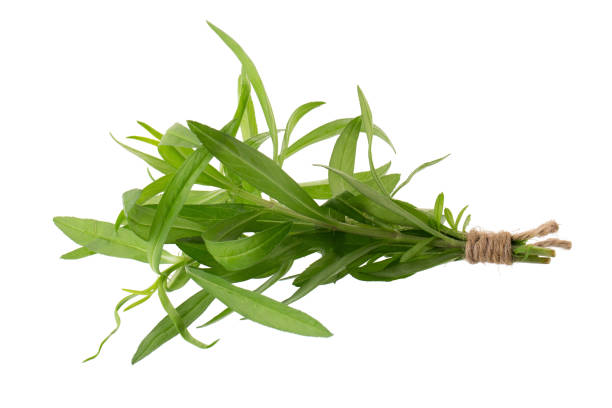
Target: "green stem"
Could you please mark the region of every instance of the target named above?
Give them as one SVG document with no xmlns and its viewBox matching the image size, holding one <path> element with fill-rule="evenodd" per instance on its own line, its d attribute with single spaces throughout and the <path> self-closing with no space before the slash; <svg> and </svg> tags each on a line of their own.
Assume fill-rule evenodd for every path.
<svg viewBox="0 0 612 408">
<path fill-rule="evenodd" d="M 551 258 L 547 257 L 543 257 L 530 255 L 531 256 L 524 257 L 526 256 L 513 256 L 513 262 L 528 263 L 545 264 L 549 264 L 551 259 Z"/>
<path fill-rule="evenodd" d="M 541 247 L 530 245 L 521 245 L 513 247 L 513 255 L 539 255 L 547 257 L 555 257 L 555 250 L 548 248 Z"/>
<path fill-rule="evenodd" d="M 265 200 L 243 190 L 236 188 L 232 188 L 230 192 L 246 200 L 258 205 L 275 210 L 291 217 L 299 219 L 323 228 L 345 232 L 354 234 L 403 243 L 416 243 L 423 239 L 423 237 L 410 236 L 397 231 L 389 231 L 364 225 L 357 225 L 344 223 L 330 218 L 326 221 L 317 220 L 298 213 L 276 202 Z M 448 240 L 442 245 L 438 244 L 438 246 L 447 247 L 460 247 L 465 246 L 463 242 L 454 238 L 448 237 Z"/>
</svg>

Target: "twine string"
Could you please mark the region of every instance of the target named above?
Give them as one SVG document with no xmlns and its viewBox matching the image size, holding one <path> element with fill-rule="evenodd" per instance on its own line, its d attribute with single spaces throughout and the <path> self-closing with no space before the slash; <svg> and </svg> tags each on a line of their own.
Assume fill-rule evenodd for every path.
<svg viewBox="0 0 612 408">
<path fill-rule="evenodd" d="M 506 231 L 494 232 L 473 229 L 468 232 L 465 250 L 465 257 L 466 261 L 472 264 L 479 263 L 490 263 L 510 265 L 513 263 L 512 241 L 527 241 L 533 238 L 539 237 L 543 237 L 558 231 L 559 227 L 558 223 L 554 221 L 549 221 L 536 228 L 522 232 L 512 234 Z M 550 238 L 537 242 L 531 245 L 548 248 L 557 247 L 567 249 L 571 249 L 571 242 L 564 240 L 553 238 Z"/>
</svg>

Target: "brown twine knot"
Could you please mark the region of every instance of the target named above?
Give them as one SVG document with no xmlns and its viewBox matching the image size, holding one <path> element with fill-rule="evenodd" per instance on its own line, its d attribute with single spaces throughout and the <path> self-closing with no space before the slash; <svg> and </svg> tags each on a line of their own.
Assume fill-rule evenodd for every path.
<svg viewBox="0 0 612 408">
<path fill-rule="evenodd" d="M 558 231 L 559 227 L 558 223 L 554 221 L 549 221 L 536 228 L 526 231 L 514 234 L 504 231 L 497 232 L 481 231 L 474 229 L 470 230 L 467 235 L 467 240 L 465 248 L 465 257 L 466 261 L 472 264 L 479 263 L 492 263 L 509 265 L 513 263 L 512 241 L 526 241 L 535 237 L 542 237 Z M 567 249 L 571 249 L 571 242 L 554 238 L 550 238 L 545 240 L 534 243 L 533 246 L 546 247 L 557 247 Z"/>
</svg>

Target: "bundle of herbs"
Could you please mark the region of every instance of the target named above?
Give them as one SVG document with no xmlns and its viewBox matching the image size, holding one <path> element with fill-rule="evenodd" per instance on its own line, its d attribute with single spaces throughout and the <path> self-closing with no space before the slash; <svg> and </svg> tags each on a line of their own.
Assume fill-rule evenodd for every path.
<svg viewBox="0 0 612 408">
<path fill-rule="evenodd" d="M 128 310 L 142 304 L 156 294 L 166 314 L 141 342 L 131 362 L 136 363 L 177 335 L 199 348 L 208 348 L 217 342 L 204 343 L 193 336 L 188 327 L 203 314 L 215 299 L 227 306 L 222 312 L 205 320 L 201 327 L 216 323 L 234 312 L 250 320 L 276 329 L 307 336 L 327 337 L 332 335 L 320 322 L 290 305 L 319 287 L 349 276 L 364 281 L 394 281 L 451 261 L 510 263 L 515 262 L 548 263 L 555 253 L 551 246 L 569 247 L 569 242 L 555 239 L 529 245 L 528 239 L 557 231 L 554 221 L 522 234 L 466 232 L 471 216 L 466 214 L 467 205 L 455 214 L 445 206 L 443 193 L 438 196 L 432 209 L 421 209 L 394 197 L 418 172 L 443 160 L 446 156 L 420 165 L 401 182 L 399 174 L 387 174 L 391 163 L 375 168 L 372 153 L 373 138 L 377 137 L 394 148 L 387 135 L 373 123 L 371 110 L 362 91 L 358 88 L 359 116 L 334 120 L 318 127 L 290 143 L 293 130 L 302 117 L 324 103 L 312 102 L 299 106 L 291 115 L 284 129 L 279 129 L 260 76 L 250 58 L 233 39 L 214 25 L 208 24 L 241 61 L 238 104 L 232 119 L 219 130 L 194 121 L 187 121 L 187 126 L 176 123 L 163 134 L 143 122 L 138 122 L 150 135 L 127 137 L 157 148 L 158 158 L 114 140 L 162 175 L 141 189 L 134 189 L 123 193 L 123 207 L 114 224 L 90 219 L 55 217 L 55 225 L 80 247 L 63 255 L 62 259 L 78 259 L 98 254 L 131 259 L 149 264 L 155 275 L 155 281 L 145 290 L 128 290 L 115 309 L 116 328 L 101 343 L 97 353 L 86 361 L 96 357 L 107 340 L 120 326 L 120 309 Z M 297 184 L 282 168 L 285 161 L 306 147 L 338 135 L 327 166 L 328 179 Z M 269 298 L 262 293 L 277 282 L 291 278 L 295 289 L 283 302 Z M 367 137 L 369 171 L 355 172 L 357 140 L 362 133 Z M 167 293 L 182 289 L 190 279 L 202 288 L 175 308 Z M 287 276 L 296 260 L 317 253 L 321 256 L 298 274 Z M 264 132 L 258 131 L 253 100 L 256 95 L 268 129 Z M 247 290 L 234 284 L 251 280 L 264 280 L 255 290 Z M 272 158 L 268 157 L 258 150 L 268 139 L 272 145 Z M 209 163 L 214 157 L 220 164 L 217 168 Z M 193 186 L 207 186 L 204 191 Z"/>
</svg>

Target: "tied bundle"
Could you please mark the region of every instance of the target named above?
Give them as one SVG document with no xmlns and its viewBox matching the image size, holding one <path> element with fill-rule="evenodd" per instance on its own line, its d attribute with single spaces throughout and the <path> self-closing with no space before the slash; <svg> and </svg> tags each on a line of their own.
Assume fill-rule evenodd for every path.
<svg viewBox="0 0 612 408">
<path fill-rule="evenodd" d="M 166 314 L 141 341 L 132 359 L 135 364 L 177 335 L 199 348 L 210 348 L 216 341 L 203 342 L 194 336 L 190 327 L 217 300 L 226 308 L 197 327 L 205 327 L 217 323 L 234 312 L 249 320 L 280 330 L 307 336 L 328 337 L 332 333 L 317 320 L 291 305 L 320 286 L 336 282 L 348 276 L 364 281 L 393 281 L 439 265 L 464 259 L 471 263 L 485 262 L 503 264 L 521 262 L 545 264 L 555 255 L 554 247 L 570 248 L 570 242 L 552 238 L 529 245 L 529 240 L 556 232 L 559 225 L 551 221 L 535 229 L 516 234 L 466 230 L 471 219 L 466 206 L 455 214 L 444 205 L 444 196 L 441 192 L 429 210 L 394 197 L 420 171 L 443 160 L 446 156 L 421 164 L 400 183 L 400 174 L 388 173 L 391 163 L 375 167 L 372 150 L 375 137 L 395 149 L 386 133 L 373 123 L 371 109 L 361 89 L 357 88 L 360 114 L 352 118 L 342 118 L 323 124 L 291 142 L 291 137 L 302 117 L 324 103 L 312 102 L 300 106 L 292 113 L 283 129 L 279 129 L 261 78 L 252 61 L 234 39 L 210 23 L 212 28 L 239 59 L 243 67 L 238 78 L 238 103 L 232 118 L 219 130 L 195 121 L 173 125 L 164 134 L 142 122 L 138 122 L 149 135 L 127 137 L 156 149 L 156 157 L 114 140 L 160 174 L 144 187 L 125 192 L 122 197 L 123 206 L 114 223 L 74 217 L 56 217 L 53 222 L 80 247 L 63 255 L 62 259 L 80 259 L 97 254 L 130 259 L 148 264 L 155 275 L 153 282 L 143 290 L 123 289 L 128 294 L 118 302 L 115 309 L 116 327 L 101 343 L 96 354 L 84 361 L 97 357 L 104 344 L 120 327 L 120 313 L 141 305 L 156 295 Z M 337 136 L 326 169 L 327 179 L 298 183 L 282 169 L 285 161 L 309 146 Z M 367 137 L 369 170 L 355 172 L 357 141 L 362 133 Z M 279 301 L 262 294 L 271 286 L 290 279 L 295 289 L 285 300 Z M 307 267 L 289 276 L 294 261 L 315 254 L 319 256 Z M 170 299 L 170 292 L 191 289 L 189 297 L 177 307 Z M 254 101 L 255 97 L 261 107 L 267 129 L 263 133 L 258 130 Z M 265 142 L 271 142 L 272 154 L 269 158 L 259 150 Z M 261 281 L 254 290 L 247 290 L 236 283 Z M 210 164 L 214 157 L 220 165 Z"/>
</svg>

